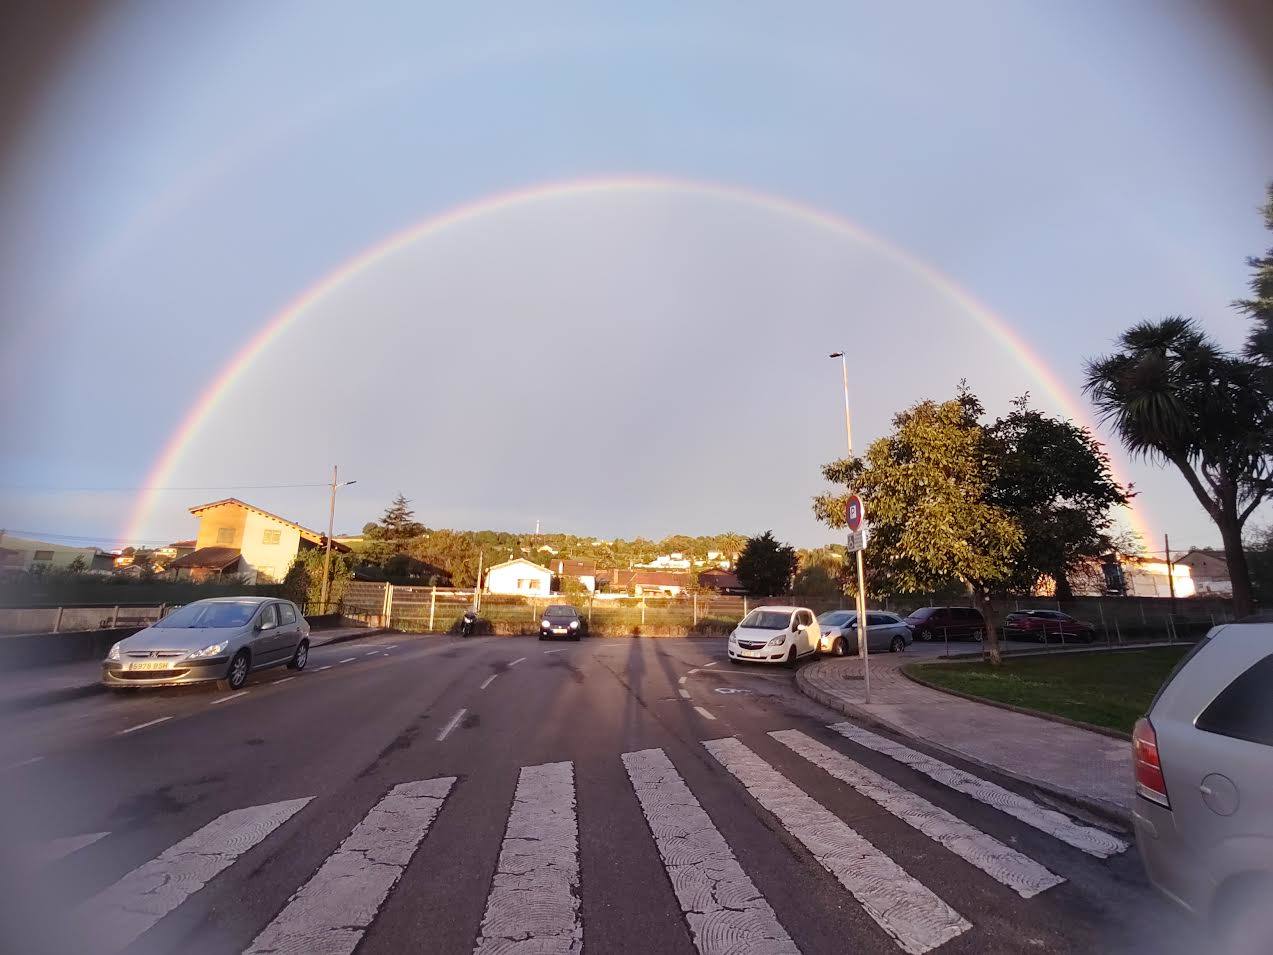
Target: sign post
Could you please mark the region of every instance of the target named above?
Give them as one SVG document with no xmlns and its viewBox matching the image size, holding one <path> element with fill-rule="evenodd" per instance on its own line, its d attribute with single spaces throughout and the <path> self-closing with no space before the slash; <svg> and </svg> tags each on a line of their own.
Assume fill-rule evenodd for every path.
<svg viewBox="0 0 1273 955">
<path fill-rule="evenodd" d="M 863 671 L 865 704 L 871 704 L 871 698 L 867 633 L 867 605 L 865 591 L 863 553 L 869 538 L 868 530 L 864 525 L 865 511 L 863 502 L 857 494 L 850 494 L 846 504 L 846 524 L 849 532 L 848 539 L 848 549 L 856 554 L 857 586 L 856 613 L 858 649 Z"/>
</svg>

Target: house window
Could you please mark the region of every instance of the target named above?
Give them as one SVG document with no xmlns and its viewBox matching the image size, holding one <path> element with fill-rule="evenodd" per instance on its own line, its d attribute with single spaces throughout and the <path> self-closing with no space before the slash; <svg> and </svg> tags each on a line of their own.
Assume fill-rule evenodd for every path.
<svg viewBox="0 0 1273 955">
<path fill-rule="evenodd" d="M 281 531 L 277 529 L 266 529 L 263 533 L 262 543 L 266 545 L 276 545 L 280 543 L 281 537 Z"/>
<path fill-rule="evenodd" d="M 233 544 L 234 538 L 234 529 L 231 527 L 221 527 L 217 529 L 217 544 L 222 545 L 229 545 Z"/>
<path fill-rule="evenodd" d="M 54 551 L 50 550 L 38 550 L 34 552 L 33 561 L 42 562 L 52 561 L 54 557 Z"/>
<path fill-rule="evenodd" d="M 540 588 L 540 579 L 527 579 L 523 578 L 518 580 L 518 590 L 525 590 L 538 591 Z"/>
</svg>

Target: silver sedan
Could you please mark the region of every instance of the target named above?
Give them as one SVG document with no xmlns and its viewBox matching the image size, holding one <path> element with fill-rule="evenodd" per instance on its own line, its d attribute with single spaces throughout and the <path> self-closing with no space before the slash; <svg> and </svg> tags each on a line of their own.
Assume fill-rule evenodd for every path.
<svg viewBox="0 0 1273 955">
<path fill-rule="evenodd" d="M 283 665 L 300 671 L 307 663 L 310 627 L 293 602 L 276 598 L 238 597 L 206 599 L 191 603 L 113 646 L 102 664 L 102 683 L 110 688 L 133 688 L 218 682 L 222 688 L 236 690 L 242 687 L 251 671 Z"/>
<path fill-rule="evenodd" d="M 912 643 L 913 636 L 911 630 L 896 614 L 885 611 L 867 610 L 867 647 L 870 652 L 902 652 Z M 822 633 L 821 652 L 841 656 L 858 653 L 857 613 L 849 609 L 825 612 L 817 619 Z"/>
</svg>

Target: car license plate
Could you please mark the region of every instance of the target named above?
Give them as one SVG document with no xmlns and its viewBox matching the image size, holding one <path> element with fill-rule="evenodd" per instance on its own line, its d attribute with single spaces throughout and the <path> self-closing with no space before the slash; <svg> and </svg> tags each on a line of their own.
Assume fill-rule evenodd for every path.
<svg viewBox="0 0 1273 955">
<path fill-rule="evenodd" d="M 166 670 L 170 668 L 168 661 L 146 661 L 144 662 L 131 662 L 128 668 L 132 671 L 136 671 L 147 670 L 151 671 L 160 670 Z"/>
<path fill-rule="evenodd" d="M 555 627 L 552 632 L 555 634 L 564 634 L 568 633 L 567 628 L 561 627 Z"/>
<path fill-rule="evenodd" d="M 746 657 L 755 658 L 763 657 L 764 654 L 763 651 L 759 651 L 743 650 L 742 655 Z"/>
</svg>

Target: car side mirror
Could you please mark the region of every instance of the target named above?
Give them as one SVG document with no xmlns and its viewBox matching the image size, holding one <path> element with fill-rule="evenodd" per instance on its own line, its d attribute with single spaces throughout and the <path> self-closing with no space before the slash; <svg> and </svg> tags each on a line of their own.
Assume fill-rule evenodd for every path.
<svg viewBox="0 0 1273 955">
<path fill-rule="evenodd" d="M 260 632 L 264 629 L 264 625 L 263 621 L 256 621 L 253 626 L 253 630 L 256 632 Z"/>
</svg>

